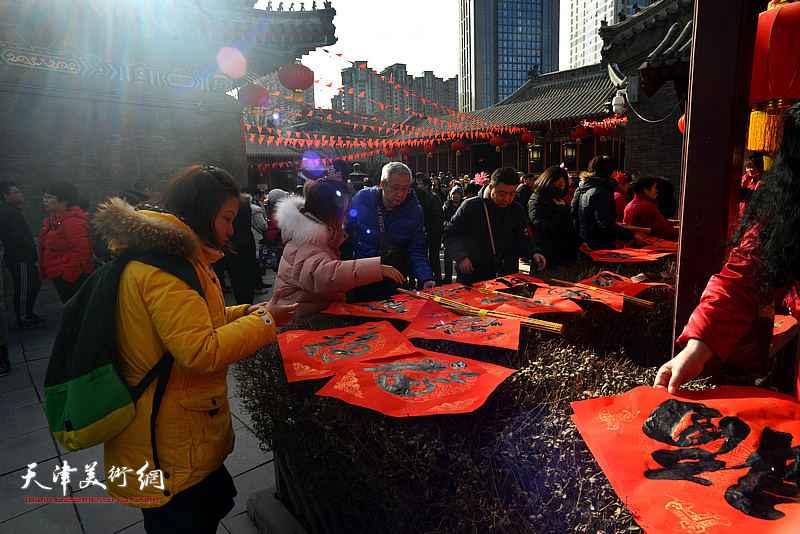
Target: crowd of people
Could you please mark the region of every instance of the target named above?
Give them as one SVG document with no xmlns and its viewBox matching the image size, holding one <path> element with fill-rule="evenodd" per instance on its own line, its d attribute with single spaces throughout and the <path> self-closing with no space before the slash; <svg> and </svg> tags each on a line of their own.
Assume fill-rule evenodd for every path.
<svg viewBox="0 0 800 534">
<path fill-rule="evenodd" d="M 588 252 L 645 244 L 640 232 L 675 241 L 679 232 L 671 222 L 676 208 L 670 181 L 645 173 L 632 174 L 621 170 L 610 156 L 597 156 L 578 177 L 562 166 L 551 166 L 538 176 L 503 166 L 488 175 L 416 174 L 400 161 L 386 164 L 375 179 L 337 159 L 324 176 L 306 182 L 299 191 L 241 189 L 230 174 L 217 167 L 196 165 L 180 171 L 157 193 L 146 179 L 97 207 L 92 216 L 72 184 L 61 182 L 46 187 L 42 199 L 48 214 L 36 242 L 22 214 L 24 195 L 14 182 L 0 183 L 0 230 L 5 264 L 14 279 L 14 309 L 19 330 L 40 327 L 44 322 L 32 310 L 43 279 L 52 280 L 62 303 L 72 298 L 97 266 L 129 250 L 190 262 L 199 277 L 203 294 L 156 266 L 131 260 L 124 268 L 119 291 L 114 333 L 122 371 L 130 383 L 137 383 L 167 350 L 176 358 L 160 413 L 170 431 L 156 436 L 162 468 L 172 474 L 157 507 L 142 503 L 147 532 L 172 531 L 192 520 L 197 527 L 215 525 L 230 509 L 236 491 L 223 463 L 234 442 L 225 384 L 228 366 L 275 339 L 275 328 L 324 309 L 334 302 L 362 302 L 386 299 L 402 288 L 429 289 L 456 281 L 468 285 L 519 271 L 519 259 L 528 260 L 533 273 L 568 263 L 592 260 Z M 760 179 L 764 162 L 754 160 L 742 184 L 747 204 L 730 261 L 704 293 L 704 300 L 680 340 L 688 349 L 661 369 L 655 384 L 675 390 L 715 354 L 724 358 L 730 340 L 752 316 L 742 312 L 736 324 L 721 334 L 711 327 L 717 314 L 754 308 L 761 298 L 794 285 L 800 277 L 792 258 L 781 259 L 789 231 L 783 222 L 795 197 L 774 192 L 793 190 L 799 170 L 790 146 L 767 174 L 779 180 Z M 132 424 L 104 446 L 106 465 L 140 465 L 149 460 L 149 403 L 144 401 Z M 268 289 L 262 278 L 266 268 L 276 269 L 274 295 L 270 301 L 253 303 Z M 237 306 L 226 306 L 223 296 L 223 270 L 227 273 Z M 7 350 L 0 354 L 0 374 L 9 374 Z M 787 198 L 782 207 L 772 208 L 774 197 Z M 765 220 L 758 216 L 771 208 L 773 216 Z M 115 497 L 131 497 L 124 488 Z M 740 278 L 752 281 L 742 288 Z"/>
</svg>

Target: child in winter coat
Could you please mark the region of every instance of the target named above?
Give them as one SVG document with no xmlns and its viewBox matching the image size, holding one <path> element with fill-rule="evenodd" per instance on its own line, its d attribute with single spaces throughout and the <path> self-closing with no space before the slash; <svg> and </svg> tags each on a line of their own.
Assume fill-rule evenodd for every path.
<svg viewBox="0 0 800 534">
<path fill-rule="evenodd" d="M 399 284 L 405 281 L 404 276 L 392 266 L 382 265 L 380 257 L 341 261 L 339 248 L 347 236 L 342 227 L 350 202 L 346 185 L 332 180 L 323 179 L 307 183 L 304 189 L 304 198 L 295 196 L 283 200 L 278 204 L 275 215 L 285 245 L 276 280 L 275 289 L 281 292 L 280 304 L 300 303 L 295 318 L 306 316 L 325 309 L 332 303 L 345 301 L 345 292 L 357 286 L 367 285 L 389 277 Z"/>
</svg>

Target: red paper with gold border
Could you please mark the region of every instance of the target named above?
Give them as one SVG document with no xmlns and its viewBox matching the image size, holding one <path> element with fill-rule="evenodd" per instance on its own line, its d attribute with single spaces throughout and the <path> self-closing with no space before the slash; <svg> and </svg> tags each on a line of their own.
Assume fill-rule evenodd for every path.
<svg viewBox="0 0 800 534">
<path fill-rule="evenodd" d="M 543 281 L 534 277 L 520 273 L 518 273 L 480 282 L 473 284 L 473 287 L 491 290 L 500 290 L 527 284 L 545 285 Z"/>
<path fill-rule="evenodd" d="M 593 260 L 599 262 L 633 263 L 654 261 L 670 254 L 669 253 L 659 252 L 655 252 L 647 250 L 638 249 L 624 248 L 625 249 L 604 250 L 590 251 L 589 253 Z"/>
<path fill-rule="evenodd" d="M 557 301 L 563 299 L 568 299 L 598 302 L 607 305 L 616 311 L 621 312 L 624 304 L 624 297 L 619 294 L 613 294 L 576 287 L 552 287 L 546 287 L 538 288 L 534 295 L 534 299 L 545 301 Z"/>
<path fill-rule="evenodd" d="M 282 333 L 277 336 L 288 382 L 320 378 L 330 376 L 349 361 L 358 360 L 412 353 L 417 350 L 406 337 L 385 321 L 368 323 L 357 326 L 317 331 L 293 330 Z"/>
<path fill-rule="evenodd" d="M 752 532 L 787 533 L 800 531 L 800 490 L 795 479 L 787 481 L 797 471 L 800 458 L 800 403 L 791 397 L 755 387 L 725 387 L 698 392 L 683 391 L 679 396 L 670 395 L 665 388 L 642 386 L 616 397 L 605 397 L 572 403 L 575 424 L 617 493 L 633 513 L 637 522 L 648 534 Z"/>
<path fill-rule="evenodd" d="M 634 296 L 646 289 L 652 286 L 661 285 L 661 286 L 672 287 L 667 284 L 661 283 L 640 283 L 632 282 L 631 279 L 609 271 L 603 271 L 578 283 L 597 287 L 629 296 Z"/>
<path fill-rule="evenodd" d="M 350 315 L 379 318 L 398 319 L 411 321 L 418 316 L 426 301 L 404 294 L 402 295 L 397 295 L 388 300 L 353 304 L 341 302 L 331 304 L 323 313 L 338 315 Z"/>
<path fill-rule="evenodd" d="M 316 394 L 338 398 L 351 404 L 375 410 L 390 416 L 397 417 L 468 413 L 480 407 L 499 384 L 516 371 L 489 363 L 419 349 L 415 354 L 348 363 Z"/>
<path fill-rule="evenodd" d="M 435 302 L 429 300 L 424 310 L 402 333 L 408 338 L 439 339 L 486 346 L 486 345 L 515 350 L 519 348 L 520 320 L 490 317 L 482 317 L 458 315 L 447 310 Z"/>
</svg>

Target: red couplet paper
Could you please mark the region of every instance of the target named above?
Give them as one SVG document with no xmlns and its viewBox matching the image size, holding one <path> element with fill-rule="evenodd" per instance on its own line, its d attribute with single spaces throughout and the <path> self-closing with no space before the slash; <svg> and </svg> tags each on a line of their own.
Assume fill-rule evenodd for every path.
<svg viewBox="0 0 800 534">
<path fill-rule="evenodd" d="M 339 315 L 350 315 L 380 318 L 400 319 L 407 321 L 412 321 L 421 311 L 426 301 L 407 295 L 397 295 L 389 299 L 381 301 L 353 304 L 339 302 L 331 304 L 323 313 Z"/>
<path fill-rule="evenodd" d="M 678 252 L 678 242 L 663 239 L 652 236 L 643 235 L 646 242 L 642 249 L 661 252 L 676 253 Z"/>
<path fill-rule="evenodd" d="M 491 317 L 482 317 L 458 315 L 447 310 L 433 301 L 428 301 L 424 310 L 402 333 L 408 338 L 442 339 L 464 343 L 498 347 L 517 350 L 519 345 L 520 325 L 520 319 L 511 319 Z"/>
<path fill-rule="evenodd" d="M 616 311 L 621 312 L 624 304 L 624 297 L 620 294 L 614 294 L 576 287 L 543 287 L 537 289 L 534 295 L 534 299 L 545 301 L 555 301 L 569 299 L 598 302 L 607 305 Z"/>
<path fill-rule="evenodd" d="M 665 388 L 642 386 L 616 397 L 605 397 L 572 403 L 575 424 L 617 493 L 633 513 L 638 524 L 649 534 L 700 533 L 800 533 L 800 488 L 796 477 L 800 463 L 800 404 L 792 397 L 753 387 L 725 387 L 698 392 L 682 392 L 677 396 L 670 395 Z"/>
<path fill-rule="evenodd" d="M 316 394 L 338 398 L 352 404 L 375 410 L 387 415 L 396 417 L 467 413 L 478 409 L 503 380 L 516 370 L 478 361 L 419 349 L 415 354 L 348 363 Z"/>
<path fill-rule="evenodd" d="M 392 327 L 390 323 L 383 321 L 356 326 L 318 331 L 297 330 L 287 331 L 277 336 L 288 382 L 320 378 L 330 376 L 349 361 L 411 353 L 417 350 L 405 336 Z"/>
<path fill-rule="evenodd" d="M 798 324 L 796 319 L 789 315 L 775 315 L 774 318 L 773 336 L 777 336 L 786 332 L 790 329 L 795 325 Z"/>
<path fill-rule="evenodd" d="M 633 263 L 654 261 L 668 255 L 668 253 L 662 252 L 656 252 L 640 249 L 625 248 L 622 249 L 590 251 L 589 253 L 594 261 L 601 262 Z"/>
<path fill-rule="evenodd" d="M 543 281 L 537 278 L 527 275 L 519 273 L 500 277 L 494 279 L 476 283 L 473 287 L 491 290 L 500 290 L 527 284 L 531 284 L 544 285 Z"/>
<path fill-rule="evenodd" d="M 583 309 L 573 301 L 561 298 L 547 300 L 532 298 L 526 299 L 512 300 L 497 307 L 494 311 L 528 317 L 540 313 L 552 313 L 556 312 L 567 313 L 582 313 Z"/>
<path fill-rule="evenodd" d="M 609 271 L 604 271 L 578 283 L 592 286 L 630 296 L 634 296 L 646 289 L 654 285 L 663 285 L 669 287 L 667 284 L 659 283 L 640 283 L 632 282 L 631 279 Z"/>
</svg>

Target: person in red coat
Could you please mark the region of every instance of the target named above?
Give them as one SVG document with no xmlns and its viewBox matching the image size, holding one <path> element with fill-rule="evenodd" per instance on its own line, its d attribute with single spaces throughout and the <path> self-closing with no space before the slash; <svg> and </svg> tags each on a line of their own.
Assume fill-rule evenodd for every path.
<svg viewBox="0 0 800 534">
<path fill-rule="evenodd" d="M 655 198 L 658 191 L 656 177 L 649 174 L 639 173 L 631 186 L 634 192 L 634 199 L 625 207 L 623 220 L 624 224 L 651 229 L 651 235 L 673 241 L 678 240 L 678 229 L 673 226 L 663 216 L 658 208 L 658 204 Z"/>
<path fill-rule="evenodd" d="M 725 362 L 731 354 L 734 344 L 758 318 L 759 308 L 772 302 L 783 303 L 796 318 L 800 308 L 800 244 L 796 230 L 800 227 L 800 168 L 800 104 L 794 104 L 786 115 L 780 150 L 773 164 L 750 199 L 731 242 L 734 248 L 720 273 L 712 276 L 703 293 L 700 302 L 677 341 L 686 348 L 660 368 L 654 382 L 654 387 L 668 387 L 670 393 L 676 394 L 682 384 L 699 375 L 709 363 Z"/>
<path fill-rule="evenodd" d="M 747 203 L 759 185 L 764 171 L 764 163 L 763 154 L 755 153 L 745 159 L 745 173 L 742 177 L 740 195 L 740 204 L 739 215 L 742 216 Z"/>
<path fill-rule="evenodd" d="M 66 182 L 52 184 L 47 188 L 43 196 L 44 207 L 51 215 L 43 221 L 43 227 L 38 238 L 39 280 L 51 279 L 63 304 L 70 299 L 94 270 L 93 259 L 93 247 L 90 218 L 87 213 L 76 205 L 78 195 L 74 185 Z"/>
<path fill-rule="evenodd" d="M 616 210 L 616 222 L 623 222 L 624 212 L 631 199 L 629 194 L 629 190 L 631 186 L 631 175 L 626 171 L 617 171 L 614 177 L 616 183 L 614 193 L 614 198 Z"/>
</svg>

